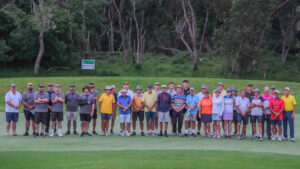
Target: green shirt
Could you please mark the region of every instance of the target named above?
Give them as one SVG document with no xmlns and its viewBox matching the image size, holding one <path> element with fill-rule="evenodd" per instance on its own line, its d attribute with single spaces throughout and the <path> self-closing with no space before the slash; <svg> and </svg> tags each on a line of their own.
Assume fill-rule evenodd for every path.
<svg viewBox="0 0 300 169">
<path fill-rule="evenodd" d="M 145 105 L 149 107 L 152 107 L 155 102 L 156 102 L 157 98 L 157 96 L 155 92 L 153 92 L 150 94 L 149 92 L 145 92 L 142 99 L 142 103 L 143 101 Z M 152 112 L 156 112 L 156 105 L 152 110 Z M 145 112 L 148 112 L 149 111 L 145 106 Z"/>
</svg>

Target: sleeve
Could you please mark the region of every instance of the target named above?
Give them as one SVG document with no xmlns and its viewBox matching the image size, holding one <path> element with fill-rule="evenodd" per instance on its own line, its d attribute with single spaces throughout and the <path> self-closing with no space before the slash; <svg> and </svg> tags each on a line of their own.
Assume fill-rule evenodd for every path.
<svg viewBox="0 0 300 169">
<path fill-rule="evenodd" d="M 46 94 L 46 99 L 49 99 L 50 98 L 48 93 L 44 93 Z"/>
<path fill-rule="evenodd" d="M 116 101 L 115 102 L 115 97 L 113 95 L 113 103 L 112 101 L 113 105 Z"/>
<path fill-rule="evenodd" d="M 224 99 L 222 97 L 221 101 L 222 100 L 221 108 L 220 115 L 222 115 L 224 111 Z"/>
<path fill-rule="evenodd" d="M 273 109 L 273 100 L 271 100 L 269 104 L 269 107 Z"/>
<path fill-rule="evenodd" d="M 90 96 L 91 104 L 95 104 L 95 101 L 93 96 Z"/>
<path fill-rule="evenodd" d="M 63 98 L 61 99 L 65 99 L 65 95 L 63 93 L 61 97 Z"/>
<path fill-rule="evenodd" d="M 103 101 L 103 96 L 102 94 L 99 101 L 102 103 Z"/>
<path fill-rule="evenodd" d="M 25 101 L 25 91 L 22 96 L 22 101 Z"/>
<path fill-rule="evenodd" d="M 157 111 L 159 111 L 160 103 L 160 99 L 161 101 L 160 96 L 161 95 L 158 95 L 157 100 L 156 104 L 157 102 L 156 108 L 157 106 Z"/>
<path fill-rule="evenodd" d="M 142 98 L 142 102 L 145 102 L 145 93 Z"/>
<path fill-rule="evenodd" d="M 117 104 L 120 104 L 120 99 L 118 97 L 117 102 Z"/>
<path fill-rule="evenodd" d="M 262 102 L 264 102 L 264 98 L 260 96 L 261 103 Z"/>
<path fill-rule="evenodd" d="M 10 101 L 8 93 L 5 95 L 5 102 L 6 102 Z"/>
<path fill-rule="evenodd" d="M 132 100 L 130 96 L 129 99 L 129 104 L 132 103 Z"/>
<path fill-rule="evenodd" d="M 285 109 L 285 104 L 283 100 L 281 100 L 281 108 Z"/>
<path fill-rule="evenodd" d="M 57 94 L 53 93 L 51 95 L 51 100 L 54 100 L 56 95 Z"/>
<path fill-rule="evenodd" d="M 38 96 L 38 93 L 35 93 L 34 96 L 34 100 L 37 100 L 38 98 L 37 94 Z"/>
<path fill-rule="evenodd" d="M 65 100 L 65 104 L 67 104 L 68 94 L 69 93 L 66 93 L 64 98 Z"/>
<path fill-rule="evenodd" d="M 95 96 L 94 94 L 95 97 L 99 97 L 99 93 L 96 89 L 95 92 Z"/>
<path fill-rule="evenodd" d="M 19 102 L 22 102 L 23 98 L 21 93 L 19 93 Z"/>
<path fill-rule="evenodd" d="M 155 97 L 154 100 L 155 101 L 157 101 L 157 94 L 154 92 Z"/>
<path fill-rule="evenodd" d="M 293 105 L 296 105 L 297 104 L 296 101 L 295 97 L 293 95 Z"/>
</svg>

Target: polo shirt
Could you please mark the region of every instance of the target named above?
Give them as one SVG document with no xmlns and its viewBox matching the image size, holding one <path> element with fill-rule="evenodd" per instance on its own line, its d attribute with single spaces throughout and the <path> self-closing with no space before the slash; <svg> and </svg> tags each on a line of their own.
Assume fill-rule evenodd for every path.
<svg viewBox="0 0 300 169">
<path fill-rule="evenodd" d="M 290 95 L 287 97 L 285 95 L 281 97 L 281 100 L 282 98 L 285 104 L 285 108 L 284 111 L 293 111 L 293 106 L 297 104 L 294 96 Z"/>
<path fill-rule="evenodd" d="M 251 108 L 251 115 L 254 116 L 259 116 L 263 115 L 263 107 L 253 107 L 255 108 Z M 260 96 L 256 97 L 254 96 L 250 99 L 250 103 L 253 104 L 259 104 L 264 102 L 264 99 Z"/>
<path fill-rule="evenodd" d="M 125 97 L 121 96 L 118 97 L 117 103 L 125 107 L 129 105 L 132 101 L 130 96 L 126 95 Z M 120 107 L 119 109 L 120 111 L 120 115 L 127 115 L 131 113 L 131 108 L 129 108 L 125 111 L 122 110 L 124 109 Z"/>
<path fill-rule="evenodd" d="M 53 99 L 54 101 L 56 97 L 57 98 L 65 99 L 65 98 L 64 94 L 60 93 L 53 93 L 52 95 L 51 93 L 52 103 L 52 112 L 63 112 L 63 103 L 59 101 L 55 103 L 53 103 Z"/>
<path fill-rule="evenodd" d="M 78 110 L 78 103 L 79 93 L 75 91 L 73 92 L 70 91 L 66 93 L 65 96 L 66 111 L 75 112 L 79 111 Z"/>
<path fill-rule="evenodd" d="M 104 93 L 103 93 L 100 98 L 99 101 L 100 103 L 101 101 L 101 113 L 110 114 L 112 114 L 113 110 L 112 108 L 114 103 L 115 103 L 115 99 L 113 94 L 106 95 L 108 94 Z"/>
<path fill-rule="evenodd" d="M 264 108 L 267 114 L 271 114 L 271 112 L 269 108 L 269 103 L 270 105 L 271 99 L 272 101 L 274 97 L 272 96 L 274 95 L 268 94 L 269 95 L 264 94 L 260 96 L 264 99 L 264 104 L 263 102 Z"/>
<path fill-rule="evenodd" d="M 200 101 L 201 113 L 202 114 L 212 114 L 212 100 L 210 96 L 208 99 L 204 98 Z"/>
<path fill-rule="evenodd" d="M 141 109 L 139 111 L 145 111 L 144 110 L 144 106 L 142 100 L 143 96 L 142 92 L 139 96 L 137 93 L 135 93 L 132 100 L 133 106 L 134 104 L 133 108 L 133 112 L 138 112 L 138 109 L 137 111 L 134 107 L 135 106 Z"/>
<path fill-rule="evenodd" d="M 222 115 L 224 111 L 224 100 L 223 96 L 220 95 L 219 97 L 213 96 L 212 103 L 212 114 L 217 114 Z"/>
<path fill-rule="evenodd" d="M 87 104 L 80 105 L 80 113 L 85 114 L 90 114 L 92 111 L 92 105 L 95 104 L 94 96 L 92 94 L 88 93 L 87 95 L 83 93 L 84 94 L 80 94 L 78 100 L 78 102 L 84 102 Z M 98 112 L 93 112 L 96 113 Z M 89 103 L 91 104 L 88 104 Z"/>
<path fill-rule="evenodd" d="M 239 96 L 237 99 L 236 103 L 236 107 L 237 105 L 241 111 L 246 112 L 247 112 L 247 111 L 250 106 L 250 100 L 246 97 L 243 98 Z M 242 113 L 240 112 L 238 111 L 238 113 Z"/>
<path fill-rule="evenodd" d="M 155 92 L 153 92 L 150 94 L 149 92 L 145 92 L 142 99 L 142 102 L 145 102 L 143 103 L 149 107 L 153 107 L 152 106 L 157 100 L 157 96 Z M 156 107 L 155 107 L 151 110 L 154 112 L 156 112 Z M 149 111 L 145 106 L 145 112 L 148 112 Z"/>
<path fill-rule="evenodd" d="M 35 106 L 35 112 L 48 112 L 48 105 L 49 101 L 48 103 L 36 103 Z M 34 96 L 34 99 L 35 101 L 39 99 L 37 98 L 44 99 L 49 99 L 49 94 L 46 92 L 40 93 L 42 92 L 36 92 Z M 52 105 L 52 102 L 51 103 Z"/>
<path fill-rule="evenodd" d="M 197 105 L 196 108 L 195 108 L 192 110 L 191 111 L 189 107 L 187 107 L 187 113 L 196 114 L 197 114 L 199 109 L 198 110 L 199 98 L 195 93 L 193 96 L 190 94 L 187 96 L 186 102 L 192 107 L 195 105 Z"/>
<path fill-rule="evenodd" d="M 34 104 L 34 97 L 35 91 L 33 90 L 28 90 L 23 93 L 22 101 L 26 102 L 29 106 L 33 106 Z M 29 111 L 29 108 L 24 105 L 24 109 L 23 110 Z"/>
<path fill-rule="evenodd" d="M 254 95 L 254 94 L 253 90 L 250 94 L 247 90 L 245 96 L 246 97 L 250 100 Z"/>
<path fill-rule="evenodd" d="M 186 98 L 184 94 L 179 94 L 181 95 L 176 94 L 172 96 L 172 103 L 173 103 L 175 108 L 178 109 L 180 109 L 184 106 L 186 102 Z"/>
<path fill-rule="evenodd" d="M 15 105 L 19 105 L 20 102 L 22 102 L 22 95 L 17 91 L 16 90 L 15 95 L 12 91 L 8 91 L 10 92 L 6 93 L 5 98 L 5 102 L 9 102 L 8 101 L 13 104 Z M 19 111 L 19 109 L 17 109 L 7 104 L 6 103 L 5 111 L 8 113 L 18 113 Z"/>
<path fill-rule="evenodd" d="M 166 91 L 168 92 L 166 93 L 169 93 L 172 97 L 175 93 L 176 95 L 176 93 L 175 89 L 170 89 Z"/>
<path fill-rule="evenodd" d="M 279 98 L 278 100 L 276 99 L 274 99 L 271 101 L 269 106 L 277 113 L 282 109 L 286 108 L 285 107 L 285 104 L 283 100 Z M 271 113 L 271 120 L 277 120 L 277 118 L 276 118 L 274 113 Z M 278 120 L 283 120 L 283 113 L 280 113 L 279 117 L 278 115 Z"/>
<path fill-rule="evenodd" d="M 229 96 L 224 96 L 224 113 L 233 113 L 233 96 L 231 95 L 232 96 L 227 97 Z"/>
</svg>

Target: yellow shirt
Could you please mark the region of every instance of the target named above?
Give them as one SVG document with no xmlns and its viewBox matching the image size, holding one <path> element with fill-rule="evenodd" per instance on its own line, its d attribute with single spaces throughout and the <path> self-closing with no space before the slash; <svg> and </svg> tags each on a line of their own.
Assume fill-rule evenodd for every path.
<svg viewBox="0 0 300 169">
<path fill-rule="evenodd" d="M 157 96 L 155 92 L 152 92 L 151 94 L 147 92 L 145 92 L 142 99 L 142 102 L 144 102 L 146 106 L 147 105 L 148 107 L 152 107 L 152 105 L 156 102 L 157 98 Z M 156 112 L 156 105 L 152 110 L 152 112 Z M 149 111 L 145 106 L 145 112 L 148 112 Z"/>
<path fill-rule="evenodd" d="M 283 111 L 293 111 L 293 106 L 297 104 L 294 96 L 290 95 L 287 97 L 285 95 L 281 97 L 281 100 L 282 98 L 285 104 L 285 110 Z"/>
<path fill-rule="evenodd" d="M 101 106 L 101 113 L 110 114 L 112 114 L 113 110 L 112 108 L 114 103 L 115 103 L 115 100 L 114 95 L 110 94 L 108 96 L 105 92 L 104 94 L 102 94 L 100 98 Z"/>
</svg>

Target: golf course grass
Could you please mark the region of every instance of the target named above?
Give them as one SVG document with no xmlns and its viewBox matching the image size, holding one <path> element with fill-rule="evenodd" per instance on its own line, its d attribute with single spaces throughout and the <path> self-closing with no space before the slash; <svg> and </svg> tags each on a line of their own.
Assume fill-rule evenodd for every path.
<svg viewBox="0 0 300 169">
<path fill-rule="evenodd" d="M 219 139 L 196 137 L 160 137 L 156 136 L 152 137 L 143 137 L 139 135 L 140 131 L 138 126 L 138 136 L 132 137 L 121 137 L 119 134 L 119 116 L 116 120 L 116 124 L 114 128 L 115 134 L 110 136 L 94 136 L 90 137 L 66 136 L 62 138 L 38 137 L 37 138 L 21 136 L 5 136 L 5 126 L 4 99 L 0 106 L 0 138 L 0 169 L 66 169 L 70 168 L 75 169 L 79 168 L 86 169 L 117 168 L 135 168 L 139 169 L 150 168 L 211 168 L 216 169 L 220 168 L 241 169 L 254 168 L 258 169 L 262 168 L 267 169 L 288 169 L 299 168 L 300 164 L 300 109 L 298 109 L 295 118 L 295 137 L 297 142 L 284 141 L 282 142 L 265 140 L 262 142 L 250 139 L 251 131 L 249 124 L 247 132 L 248 139 L 239 141 L 236 138 L 228 139 L 223 138 Z M 101 93 L 105 85 L 115 84 L 119 91 L 123 82 L 128 81 L 133 89 L 137 84 L 141 84 L 145 88 L 148 83 L 153 83 L 158 80 L 162 84 L 166 84 L 170 81 L 180 84 L 184 78 L 118 77 L 68 77 L 50 78 L 8 78 L 0 79 L 0 94 L 2 98 L 9 89 L 10 83 L 16 83 L 19 91 L 25 91 L 27 82 L 33 82 L 36 88 L 38 83 L 48 84 L 49 82 L 61 84 L 65 93 L 70 83 L 75 83 L 80 91 L 82 87 L 90 81 L 94 81 L 96 85 L 96 89 Z M 198 78 L 187 78 L 191 85 L 199 91 L 201 84 L 206 84 L 210 91 L 216 88 L 216 84 L 220 81 L 225 82 L 225 88 L 232 87 L 236 87 L 240 90 L 250 83 L 262 90 L 265 85 L 274 85 L 282 91 L 284 87 L 289 86 L 297 100 L 300 101 L 300 84 L 287 82 L 240 80 L 220 79 Z M 17 133 L 21 135 L 24 133 L 24 125 L 25 121 L 23 113 L 20 113 L 19 120 L 17 124 Z M 97 131 L 100 132 L 100 118 L 97 121 Z M 63 134 L 66 130 L 66 122 L 64 119 L 63 124 Z M 79 123 L 76 130 L 80 131 Z M 170 124 L 168 129 L 170 134 L 171 127 Z"/>
</svg>

